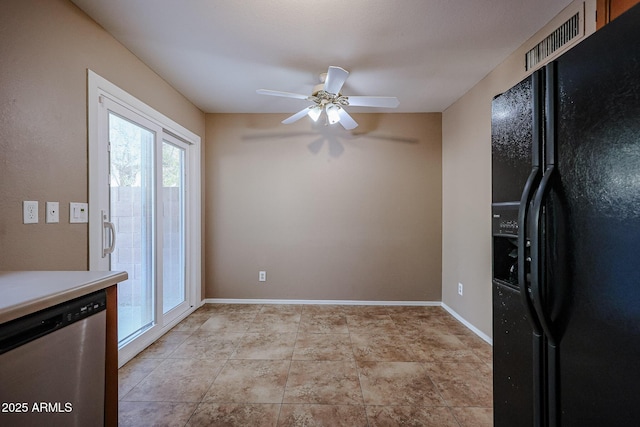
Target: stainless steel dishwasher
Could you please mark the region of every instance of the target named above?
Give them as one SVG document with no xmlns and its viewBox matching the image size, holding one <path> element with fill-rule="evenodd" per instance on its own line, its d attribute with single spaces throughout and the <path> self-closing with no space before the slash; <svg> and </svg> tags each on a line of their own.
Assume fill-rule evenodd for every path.
<svg viewBox="0 0 640 427">
<path fill-rule="evenodd" d="M 101 290 L 0 325 L 0 426 L 102 426 L 104 421 L 105 357 L 106 335 L 106 292 Z"/>
</svg>

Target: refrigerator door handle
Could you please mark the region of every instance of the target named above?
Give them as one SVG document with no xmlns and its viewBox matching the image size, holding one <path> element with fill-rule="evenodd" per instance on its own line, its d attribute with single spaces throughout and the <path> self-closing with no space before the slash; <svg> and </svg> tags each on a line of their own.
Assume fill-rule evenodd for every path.
<svg viewBox="0 0 640 427">
<path fill-rule="evenodd" d="M 531 160 L 532 168 L 523 190 L 520 202 L 518 216 L 518 283 L 525 310 L 533 329 L 534 337 L 540 337 L 542 333 L 541 327 L 529 290 L 530 277 L 526 274 L 531 272 L 532 267 L 530 255 L 527 254 L 527 249 L 530 242 L 526 239 L 532 234 L 529 225 L 529 217 L 532 199 L 536 193 L 536 189 L 539 185 L 542 174 L 541 166 L 541 158 L 543 143 L 543 134 L 542 127 L 544 122 L 543 113 L 543 102 L 545 98 L 544 87 L 544 79 L 545 75 L 542 69 L 533 74 L 531 82 L 532 106 L 532 156 Z"/>
<path fill-rule="evenodd" d="M 534 166 L 526 182 L 520 202 L 518 216 L 518 224 L 520 224 L 518 231 L 518 282 L 521 296 L 527 317 L 532 327 L 533 373 L 533 402 L 534 407 L 533 416 L 533 427 L 541 427 L 546 424 L 543 418 L 544 408 L 543 378 L 535 368 L 543 366 L 543 345 L 542 328 L 531 297 L 527 279 L 527 263 L 531 269 L 533 265 L 531 256 L 527 256 L 526 251 L 528 244 L 527 238 L 528 214 L 535 188 L 539 181 L 540 171 L 539 166 Z"/>
<path fill-rule="evenodd" d="M 540 171 L 538 166 L 534 166 L 525 184 L 519 207 L 518 218 L 518 224 L 520 224 L 518 231 L 518 283 L 525 310 L 536 335 L 540 335 L 541 329 L 532 301 L 529 294 L 527 283 L 527 266 L 528 260 L 530 265 L 531 258 L 526 254 L 527 242 L 527 224 L 528 211 L 532 197 L 534 188 L 539 178 Z"/>
<path fill-rule="evenodd" d="M 542 294 L 544 277 L 544 267 L 542 262 L 544 245 L 541 228 L 543 219 L 542 212 L 543 205 L 547 195 L 551 187 L 552 180 L 555 174 L 555 165 L 548 165 L 544 173 L 534 199 L 532 210 L 531 221 L 532 230 L 531 247 L 531 297 L 540 325 L 550 344 L 556 346 L 557 343 L 551 320 L 544 308 L 544 303 Z"/>
</svg>

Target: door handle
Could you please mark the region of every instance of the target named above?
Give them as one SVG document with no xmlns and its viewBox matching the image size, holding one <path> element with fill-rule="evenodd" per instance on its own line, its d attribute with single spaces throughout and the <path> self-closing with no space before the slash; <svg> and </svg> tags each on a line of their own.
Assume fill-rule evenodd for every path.
<svg viewBox="0 0 640 427">
<path fill-rule="evenodd" d="M 115 248 L 116 242 L 116 236 L 115 227 L 112 222 L 107 221 L 107 214 L 105 210 L 101 211 L 102 227 L 102 259 L 113 252 Z M 105 248 L 106 234 L 108 232 L 110 236 L 110 245 Z"/>
<path fill-rule="evenodd" d="M 543 296 L 544 282 L 546 278 L 543 266 L 546 260 L 544 259 L 544 239 L 542 235 L 542 208 L 545 200 L 550 189 L 555 170 L 555 166 L 551 165 L 546 169 L 535 197 L 532 210 L 533 211 L 531 220 L 532 226 L 532 238 L 531 251 L 532 255 L 531 272 L 531 292 L 533 300 L 533 305 L 538 315 L 538 319 L 543 330 L 549 341 L 552 345 L 556 345 L 556 337 L 552 327 L 552 321 L 546 310 Z"/>
<path fill-rule="evenodd" d="M 531 83 L 532 111 L 532 155 L 531 160 L 532 168 L 522 192 L 518 215 L 518 273 L 518 283 L 524 306 L 530 320 L 535 336 L 542 336 L 542 326 L 532 299 L 529 286 L 531 280 L 533 264 L 531 263 L 532 249 L 528 237 L 533 238 L 530 223 L 530 217 L 534 198 L 543 175 L 540 165 L 543 145 L 543 138 L 542 125 L 544 120 L 543 116 L 544 84 L 543 80 L 544 74 L 541 70 L 532 75 Z"/>
<path fill-rule="evenodd" d="M 527 239 L 529 228 L 529 212 L 535 192 L 535 188 L 540 180 L 540 168 L 534 165 L 528 178 L 521 198 L 518 216 L 518 282 L 524 307 L 532 328 L 533 364 L 532 368 L 534 416 L 533 427 L 541 427 L 545 424 L 541 416 L 544 407 L 543 394 L 543 380 L 541 376 L 536 374 L 536 367 L 542 366 L 543 354 L 543 340 L 542 333 L 543 329 L 530 294 L 529 281 L 527 274 L 527 266 L 532 269 L 532 254 L 527 254 L 527 248 L 530 248 L 530 243 Z M 533 279 L 532 271 L 529 277 Z"/>
<path fill-rule="evenodd" d="M 534 188 L 537 182 L 539 175 L 539 167 L 533 167 L 524 187 L 520 203 L 518 217 L 518 283 L 524 305 L 534 331 L 539 334 L 540 327 L 533 304 L 528 294 L 527 277 L 527 261 L 530 265 L 531 258 L 526 255 L 527 239 L 527 231 L 528 211 Z"/>
</svg>

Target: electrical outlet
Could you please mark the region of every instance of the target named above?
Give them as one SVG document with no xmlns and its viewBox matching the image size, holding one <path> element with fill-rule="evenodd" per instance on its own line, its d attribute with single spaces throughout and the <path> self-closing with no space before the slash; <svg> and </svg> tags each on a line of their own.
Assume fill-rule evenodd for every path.
<svg viewBox="0 0 640 427">
<path fill-rule="evenodd" d="M 462 283 L 458 283 L 458 294 L 461 296 L 463 296 L 463 285 Z"/>
<path fill-rule="evenodd" d="M 46 223 L 58 223 L 59 221 L 59 202 L 46 202 Z"/>
<path fill-rule="evenodd" d="M 262 282 L 266 282 L 266 271 L 259 271 L 259 281 Z"/>
<path fill-rule="evenodd" d="M 23 201 L 23 223 L 26 224 L 38 223 L 38 201 Z"/>
</svg>

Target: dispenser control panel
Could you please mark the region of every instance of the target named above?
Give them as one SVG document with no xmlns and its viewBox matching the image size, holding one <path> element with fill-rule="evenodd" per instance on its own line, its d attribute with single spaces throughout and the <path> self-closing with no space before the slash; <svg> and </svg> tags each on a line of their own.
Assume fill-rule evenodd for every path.
<svg viewBox="0 0 640 427">
<path fill-rule="evenodd" d="M 496 203 L 492 205 L 492 234 L 495 236 L 505 235 L 506 236 L 517 236 L 519 228 L 518 219 L 518 212 L 519 204 L 516 202 L 512 203 Z"/>
</svg>

